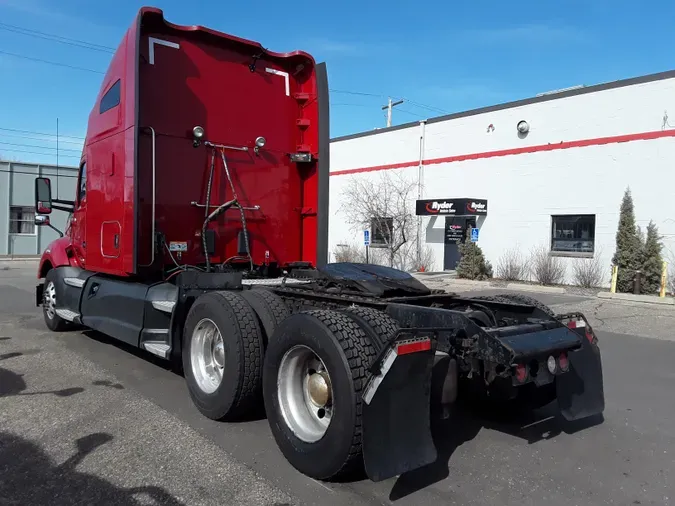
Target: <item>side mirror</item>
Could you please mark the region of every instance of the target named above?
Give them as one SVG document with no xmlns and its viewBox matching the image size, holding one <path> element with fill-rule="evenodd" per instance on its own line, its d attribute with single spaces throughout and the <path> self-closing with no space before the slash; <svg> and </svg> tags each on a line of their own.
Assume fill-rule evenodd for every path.
<svg viewBox="0 0 675 506">
<path fill-rule="evenodd" d="M 37 213 L 34 219 L 34 222 L 36 226 L 46 226 L 50 228 L 58 233 L 60 237 L 63 237 L 64 235 L 61 231 L 52 225 L 51 224 L 49 216 L 43 215 L 37 215 Z"/>
<path fill-rule="evenodd" d="M 52 211 L 51 183 L 49 178 L 36 178 L 35 183 L 35 208 L 37 213 L 42 214 L 50 214 Z M 37 223 L 37 216 L 36 218 L 36 225 Z"/>
<path fill-rule="evenodd" d="M 36 215 L 34 219 L 34 222 L 36 226 L 49 226 L 51 225 L 49 216 L 43 215 Z"/>
</svg>

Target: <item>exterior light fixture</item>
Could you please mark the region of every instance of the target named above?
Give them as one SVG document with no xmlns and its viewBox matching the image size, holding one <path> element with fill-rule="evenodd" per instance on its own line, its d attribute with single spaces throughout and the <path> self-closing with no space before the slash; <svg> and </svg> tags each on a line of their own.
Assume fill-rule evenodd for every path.
<svg viewBox="0 0 675 506">
<path fill-rule="evenodd" d="M 260 136 L 255 139 L 255 146 L 254 150 L 256 154 L 258 154 L 260 149 L 265 146 L 266 142 L 265 138 L 261 136 Z"/>
<path fill-rule="evenodd" d="M 527 121 L 523 120 L 520 120 L 517 125 L 517 129 L 520 134 L 525 134 L 529 132 L 530 127 Z"/>
<path fill-rule="evenodd" d="M 193 135 L 193 147 L 196 147 L 195 148 L 199 146 L 204 136 L 204 128 L 200 126 L 195 126 L 192 131 Z"/>
</svg>

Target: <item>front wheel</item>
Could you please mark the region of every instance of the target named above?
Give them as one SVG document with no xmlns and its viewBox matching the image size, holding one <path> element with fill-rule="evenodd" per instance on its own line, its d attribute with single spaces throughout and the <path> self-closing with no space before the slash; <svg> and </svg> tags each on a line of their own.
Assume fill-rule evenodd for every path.
<svg viewBox="0 0 675 506">
<path fill-rule="evenodd" d="M 300 472 L 315 479 L 331 480 L 363 470 L 362 443 L 362 389 L 366 386 L 367 368 L 375 353 L 364 331 L 349 316 L 328 310 L 315 310 L 295 314 L 284 320 L 276 330 L 265 355 L 263 379 L 263 393 L 269 424 L 277 444 L 287 460 Z"/>
<path fill-rule="evenodd" d="M 43 315 L 46 325 L 51 331 L 60 332 L 67 330 L 69 322 L 60 317 L 56 312 L 57 297 L 56 280 L 56 272 L 53 268 L 47 274 L 44 282 L 44 286 L 42 303 Z"/>
</svg>

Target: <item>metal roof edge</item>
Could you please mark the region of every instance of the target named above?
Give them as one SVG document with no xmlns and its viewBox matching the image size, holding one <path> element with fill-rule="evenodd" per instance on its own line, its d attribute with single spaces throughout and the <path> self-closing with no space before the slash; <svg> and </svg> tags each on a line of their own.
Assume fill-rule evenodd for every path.
<svg viewBox="0 0 675 506">
<path fill-rule="evenodd" d="M 503 110 L 570 97 L 624 87 L 667 79 L 675 78 L 675 69 L 651 74 L 571 89 L 557 93 L 551 93 L 504 103 L 445 115 L 384 128 L 342 136 L 331 139 L 331 143 L 349 140 L 418 126 L 422 122 L 429 124 Z"/>
</svg>

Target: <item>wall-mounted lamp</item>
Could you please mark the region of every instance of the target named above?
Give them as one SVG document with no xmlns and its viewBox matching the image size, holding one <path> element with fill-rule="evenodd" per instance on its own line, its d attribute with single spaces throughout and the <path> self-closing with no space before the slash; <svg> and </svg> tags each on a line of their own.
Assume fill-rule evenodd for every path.
<svg viewBox="0 0 675 506">
<path fill-rule="evenodd" d="M 203 139 L 204 135 L 204 128 L 198 125 L 193 128 L 192 134 L 193 132 L 193 145 L 194 147 L 198 147 Z"/>
<path fill-rule="evenodd" d="M 525 134 L 529 132 L 530 127 L 527 121 L 523 120 L 520 120 L 517 125 L 517 129 L 520 134 Z"/>
<path fill-rule="evenodd" d="M 255 146 L 254 150 L 257 155 L 259 153 L 260 149 L 264 147 L 266 143 L 266 139 L 264 137 L 260 136 L 255 139 Z"/>
</svg>

